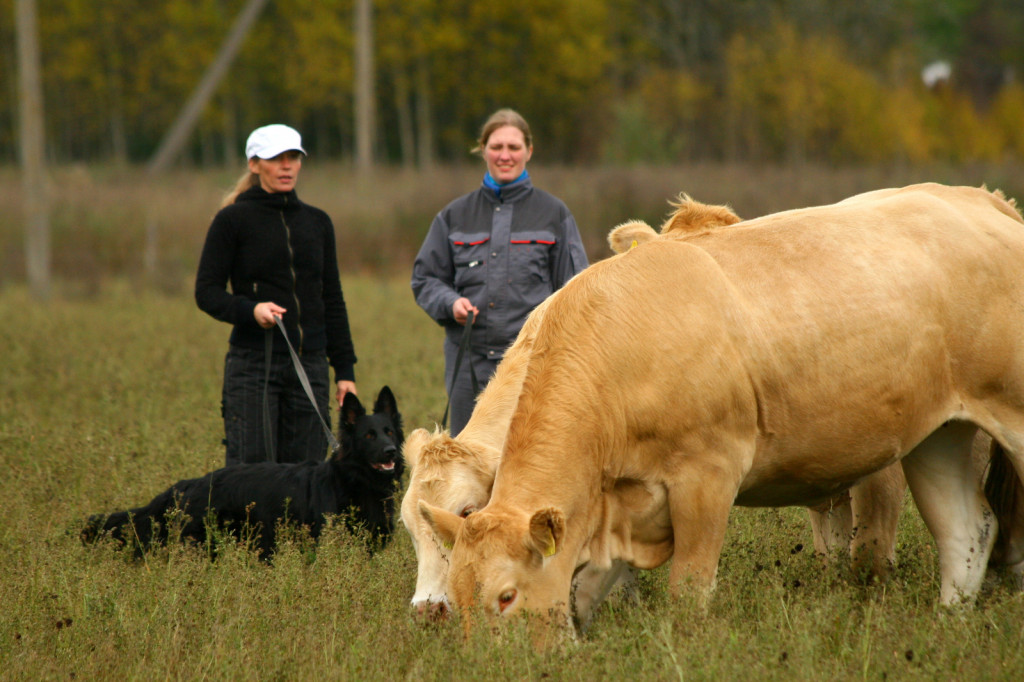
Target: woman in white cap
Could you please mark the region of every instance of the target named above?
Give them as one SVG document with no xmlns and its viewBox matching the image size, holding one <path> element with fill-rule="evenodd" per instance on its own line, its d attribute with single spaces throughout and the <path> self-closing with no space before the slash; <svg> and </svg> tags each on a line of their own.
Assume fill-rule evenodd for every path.
<svg viewBox="0 0 1024 682">
<path fill-rule="evenodd" d="M 337 263 L 335 232 L 328 214 L 297 199 L 295 186 L 305 153 L 299 132 L 285 125 L 275 124 L 254 129 L 246 143 L 247 170 L 212 221 L 202 251 L 194 292 L 198 307 L 216 319 L 233 325 L 226 357 L 222 398 L 227 465 L 273 459 L 284 462 L 324 459 L 327 451 L 327 436 L 293 366 L 285 339 L 275 323 L 280 316 L 294 349 L 300 357 L 323 418 L 329 422 L 329 366 L 334 368 L 337 401 L 340 405 L 347 392 L 355 393 L 354 372 L 355 356 Z"/>
</svg>

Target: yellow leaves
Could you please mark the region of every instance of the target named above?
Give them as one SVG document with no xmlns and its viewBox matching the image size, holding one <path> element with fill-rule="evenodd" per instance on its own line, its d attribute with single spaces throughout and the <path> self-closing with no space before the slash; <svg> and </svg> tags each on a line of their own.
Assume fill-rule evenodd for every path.
<svg viewBox="0 0 1024 682">
<path fill-rule="evenodd" d="M 726 49 L 727 79 L 726 100 L 730 133 L 741 155 L 796 161 L 811 158 L 866 162 L 900 159 L 918 163 L 942 158 L 961 162 L 970 159 L 997 159 L 1003 149 L 1024 147 L 1019 121 L 1024 113 L 1024 95 L 1008 92 L 989 117 L 980 114 L 969 98 L 946 87 L 933 92 L 921 86 L 915 69 L 909 72 L 910 81 L 887 84 L 851 59 L 840 41 L 823 35 L 800 35 L 793 26 L 780 21 L 758 36 L 736 36 Z"/>
<path fill-rule="evenodd" d="M 695 137 L 694 124 L 711 103 L 713 95 L 711 89 L 692 74 L 681 70 L 655 69 L 642 79 L 633 93 L 614 104 L 615 132 L 604 141 L 602 155 L 606 161 L 615 163 L 654 162 L 670 163 L 689 157 Z"/>
<path fill-rule="evenodd" d="M 928 107 L 920 89 L 907 86 L 900 86 L 890 92 L 884 104 L 882 115 L 884 119 L 890 122 L 890 142 L 892 155 L 912 163 L 923 163 L 932 158 L 938 146 L 927 128 Z"/>
<path fill-rule="evenodd" d="M 890 37 L 899 27 L 879 25 L 877 37 L 824 15 L 826 3 L 802 3 L 782 21 L 767 23 L 764 18 L 778 15 L 748 7 L 725 13 L 725 3 L 612 0 L 521 0 L 511 3 L 470 0 L 374 0 L 375 48 L 380 143 L 392 160 L 412 158 L 415 147 L 430 155 L 462 160 L 481 121 L 498 106 L 513 106 L 525 114 L 535 130 L 538 162 L 592 160 L 665 162 L 724 157 L 736 160 L 926 161 L 985 159 L 1024 154 L 1024 88 L 1006 83 L 993 103 L 968 100 L 966 79 L 932 92 L 920 83 L 921 51 L 916 41 Z M 120 130 L 135 158 L 147 153 L 160 139 L 212 61 L 247 0 L 168 0 L 147 4 L 132 0 L 59 0 L 40 16 L 49 135 L 60 157 L 106 153 L 112 130 Z M 353 0 L 294 0 L 268 3 L 203 116 L 204 140 L 237 147 L 244 126 L 283 116 L 331 141 L 325 149 L 347 149 L 352 127 L 353 53 Z M 1008 67 L 1020 64 L 1019 50 L 998 56 Z M 905 8 L 905 27 L 913 27 L 919 11 Z M 11 75 L 11 64 L 0 63 L 0 80 Z M 812 8 L 818 20 L 806 21 Z"/>
<path fill-rule="evenodd" d="M 991 116 L 992 125 L 1002 136 L 1006 150 L 1018 156 L 1024 157 L 1024 86 L 1016 82 L 1006 86 L 1001 90 L 992 107 Z"/>
<path fill-rule="evenodd" d="M 269 36 L 272 43 L 281 43 L 275 53 L 288 55 L 283 62 L 287 82 L 292 85 L 291 94 L 298 106 L 315 108 L 327 102 L 340 102 L 351 92 L 353 85 L 353 59 L 354 43 L 352 31 L 352 0 L 298 0 L 290 4 L 290 35 Z"/>
</svg>

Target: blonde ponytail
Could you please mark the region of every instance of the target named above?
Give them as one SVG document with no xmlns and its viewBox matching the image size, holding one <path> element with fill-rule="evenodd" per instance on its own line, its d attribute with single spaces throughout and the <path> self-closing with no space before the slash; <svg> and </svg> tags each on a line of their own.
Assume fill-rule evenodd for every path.
<svg viewBox="0 0 1024 682">
<path fill-rule="evenodd" d="M 248 170 L 241 176 L 232 190 L 224 196 L 220 208 L 223 208 L 234 203 L 239 195 L 254 186 L 258 185 L 259 181 L 259 175 Z"/>
</svg>

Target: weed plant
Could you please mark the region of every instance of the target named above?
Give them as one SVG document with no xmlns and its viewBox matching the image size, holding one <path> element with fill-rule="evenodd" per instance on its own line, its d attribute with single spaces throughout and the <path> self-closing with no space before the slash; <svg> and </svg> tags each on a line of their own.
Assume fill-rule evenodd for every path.
<svg viewBox="0 0 1024 682">
<path fill-rule="evenodd" d="M 0 335 L 5 353 L 0 390 L 0 679 L 431 680 L 436 679 L 841 680 L 920 679 L 1018 680 L 1024 670 L 1024 597 L 997 580 L 988 584 L 975 608 L 938 608 L 938 571 L 933 543 L 909 500 L 902 518 L 896 574 L 888 584 L 864 586 L 851 579 L 842 556 L 826 564 L 813 554 L 806 513 L 799 509 L 735 509 L 720 564 L 718 587 L 707 613 L 668 594 L 666 568 L 642 573 L 634 599 L 613 594 L 582 639 L 537 651 L 523 623 L 512 623 L 497 635 L 483 629 L 465 638 L 457 622 L 425 624 L 412 617 L 407 606 L 415 581 L 415 557 L 407 534 L 399 528 L 392 543 L 373 555 L 338 522 L 326 529 L 317 547 L 299 530 L 284 531 L 280 550 L 271 566 L 228 538 L 218 537 L 218 558 L 211 562 L 204 547 L 174 545 L 149 551 L 139 560 L 107 543 L 83 547 L 77 535 L 87 515 L 141 504 L 176 480 L 200 475 L 222 464 L 219 382 L 228 329 L 198 311 L 189 296 L 138 292 L 123 281 L 84 301 L 59 294 L 43 305 L 15 285 L 0 292 Z M 358 355 L 358 387 L 369 396 L 385 383 L 395 391 L 408 428 L 432 427 L 444 409 L 439 328 L 415 307 L 406 280 L 360 276 L 343 278 Z"/>
</svg>

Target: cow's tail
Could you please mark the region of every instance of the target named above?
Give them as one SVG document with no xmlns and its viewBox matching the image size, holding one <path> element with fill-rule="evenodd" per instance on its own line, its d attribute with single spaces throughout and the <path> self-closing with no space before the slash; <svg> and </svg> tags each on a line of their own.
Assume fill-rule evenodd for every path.
<svg viewBox="0 0 1024 682">
<path fill-rule="evenodd" d="M 1003 447 L 993 438 L 990 450 L 989 466 L 984 488 L 985 495 L 998 523 L 998 532 L 989 561 L 990 565 L 1002 565 L 1007 563 L 1010 558 L 1012 550 L 1011 543 L 1015 534 L 1015 529 L 1019 532 L 1019 526 L 1024 523 L 1024 485 L 1015 470 L 1012 462 Z"/>
</svg>

